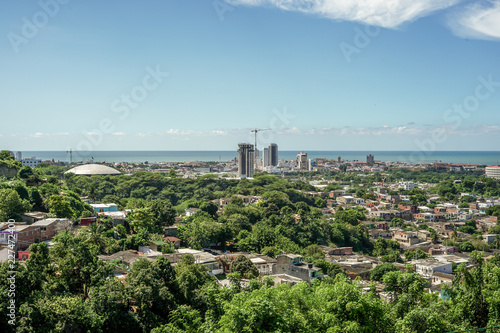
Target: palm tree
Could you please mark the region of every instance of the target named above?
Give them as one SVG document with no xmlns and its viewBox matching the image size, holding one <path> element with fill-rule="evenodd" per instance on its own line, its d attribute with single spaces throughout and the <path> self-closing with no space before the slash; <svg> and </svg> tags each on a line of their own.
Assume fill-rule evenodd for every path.
<svg viewBox="0 0 500 333">
<path fill-rule="evenodd" d="M 104 236 L 102 234 L 103 230 L 103 226 L 99 223 L 92 223 L 91 225 L 83 230 L 82 231 L 82 236 L 85 241 L 89 243 L 97 246 L 100 252 L 106 245 L 106 240 Z"/>
<path fill-rule="evenodd" d="M 439 237 L 437 233 L 437 231 L 436 233 L 435 231 L 431 233 L 431 240 L 434 244 L 435 243 L 438 241 Z"/>
<path fill-rule="evenodd" d="M 499 249 L 500 247 L 500 235 L 496 235 L 496 236 L 493 241 L 493 244 L 496 249 Z"/>
</svg>

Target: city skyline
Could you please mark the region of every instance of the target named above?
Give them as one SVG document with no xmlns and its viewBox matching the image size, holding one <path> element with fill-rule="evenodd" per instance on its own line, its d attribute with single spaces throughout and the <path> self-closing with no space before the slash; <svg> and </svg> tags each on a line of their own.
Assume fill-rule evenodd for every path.
<svg viewBox="0 0 500 333">
<path fill-rule="evenodd" d="M 239 1 L 145 2 L 122 1 L 121 5 L 47 1 L 37 3 L 2 3 L 0 31 L 4 37 L 0 43 L 2 76 L 1 115 L 6 126 L 0 133 L 0 144 L 10 150 L 231 150 L 239 142 L 253 142 L 252 128 L 271 128 L 268 132 L 259 133 L 258 148 L 278 141 L 282 150 L 402 150 L 406 151 L 495 150 L 500 139 L 500 68 L 498 64 L 500 28 L 494 23 L 500 21 L 500 2 L 420 1 L 397 1 L 389 7 L 376 0 L 361 8 L 356 0 L 345 5 L 338 1 Z"/>
</svg>

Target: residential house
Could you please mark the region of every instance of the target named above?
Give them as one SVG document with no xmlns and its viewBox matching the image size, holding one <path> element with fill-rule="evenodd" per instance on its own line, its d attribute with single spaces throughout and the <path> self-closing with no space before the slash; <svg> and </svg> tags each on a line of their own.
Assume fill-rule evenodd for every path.
<svg viewBox="0 0 500 333">
<path fill-rule="evenodd" d="M 185 209 L 185 213 L 187 217 L 193 216 L 199 209 L 200 208 L 196 208 L 192 207 L 193 208 L 189 208 Z"/>
<path fill-rule="evenodd" d="M 258 270 L 260 275 L 263 276 L 271 275 L 273 272 L 273 267 L 277 262 L 277 260 L 265 255 L 257 254 L 244 254 L 256 267 Z"/>
<path fill-rule="evenodd" d="M 359 277 L 363 280 L 369 280 L 370 274 L 370 270 L 366 268 L 340 265 L 341 267 L 349 278 L 349 279 L 353 280 Z"/>
<path fill-rule="evenodd" d="M 341 204 L 349 204 L 354 203 L 354 197 L 350 196 L 342 196 L 337 198 L 337 202 Z"/>
<path fill-rule="evenodd" d="M 484 234 L 486 235 L 482 235 L 482 238 L 484 242 L 490 243 L 494 241 L 497 236 L 497 234 Z"/>
<path fill-rule="evenodd" d="M 164 242 L 165 241 L 167 240 L 173 243 L 175 248 L 178 249 L 180 247 L 181 243 L 181 239 L 178 238 L 173 236 L 168 236 L 163 238 Z"/>
<path fill-rule="evenodd" d="M 345 190 L 333 190 L 335 191 L 331 191 L 328 193 L 329 197 L 335 199 L 341 196 L 343 196 L 347 193 L 346 192 Z"/>
<path fill-rule="evenodd" d="M 415 266 L 415 271 L 419 274 L 425 278 L 430 278 L 437 272 L 448 273 L 452 273 L 452 262 L 443 262 L 436 259 L 431 258 L 427 259 L 422 259 L 409 262 Z"/>
<path fill-rule="evenodd" d="M 426 212 L 427 213 L 417 213 L 413 215 L 414 219 L 418 220 L 422 220 L 426 222 L 434 222 L 436 218 L 436 216 L 434 213 L 430 213 Z"/>
<path fill-rule="evenodd" d="M 177 249 L 178 253 L 183 254 L 192 254 L 195 259 L 195 263 L 200 263 L 208 269 L 208 274 L 215 275 L 225 273 L 222 265 L 216 256 L 208 252 L 201 251 L 190 249 Z"/>
<path fill-rule="evenodd" d="M 417 211 L 417 207 L 416 205 L 406 204 L 401 204 L 401 202 L 398 206 L 398 209 L 404 210 L 408 210 L 412 213 L 416 213 Z"/>
<path fill-rule="evenodd" d="M 371 229 L 367 232 L 369 232 L 371 238 L 376 239 L 381 238 L 388 239 L 392 238 L 392 235 L 390 231 L 388 230 L 375 229 Z"/>
<path fill-rule="evenodd" d="M 177 235 L 178 228 L 177 225 L 174 224 L 174 225 L 166 227 L 164 227 L 165 235 L 168 236 L 172 236 L 176 237 Z"/>
<path fill-rule="evenodd" d="M 408 247 L 415 244 L 420 242 L 419 237 L 418 239 L 417 233 L 413 232 L 396 232 L 394 235 L 393 239 L 397 241 L 403 246 Z"/>
<path fill-rule="evenodd" d="M 400 218 L 401 218 L 406 221 L 412 221 L 414 218 L 414 214 L 409 210 L 403 210 L 399 212 Z"/>
<path fill-rule="evenodd" d="M 97 221 L 97 217 L 86 217 L 84 218 L 79 218 L 79 224 L 83 226 L 88 226 Z"/>
<path fill-rule="evenodd" d="M 9 228 L 9 223 L 3 223 L 0 227 L 0 244 L 9 244 L 9 234 L 16 239 L 16 246 L 15 250 L 28 248 L 32 244 L 38 241 L 46 241 L 52 239 L 60 229 L 61 224 L 68 221 L 66 219 L 62 219 L 50 218 L 51 219 L 40 220 L 28 226 L 25 222 L 15 223 L 13 228 Z"/>
<path fill-rule="evenodd" d="M 98 214 L 106 217 L 110 217 L 113 221 L 113 223 L 116 227 L 116 225 L 121 224 L 123 225 L 125 223 L 127 215 L 131 210 L 126 210 L 122 211 L 111 211 L 105 212 Z"/>
<path fill-rule="evenodd" d="M 390 221 L 394 218 L 396 217 L 400 217 L 400 213 L 398 211 L 394 210 L 378 210 L 380 211 L 375 211 L 369 212 L 369 217 L 372 218 L 381 218 L 387 220 L 385 221 Z"/>
<path fill-rule="evenodd" d="M 433 274 L 431 278 L 431 283 L 434 285 L 438 285 L 445 284 L 450 285 L 452 284 L 455 277 L 455 275 L 449 273 L 445 273 L 441 272 L 438 271 Z"/>
<path fill-rule="evenodd" d="M 290 254 L 281 254 L 283 255 L 278 255 L 276 259 L 277 261 L 273 268 L 273 275 L 280 274 L 284 274 L 299 278 L 304 281 L 311 282 L 313 279 L 318 277 L 317 273 L 320 269 L 315 267 L 311 264 L 303 263 L 300 255 Z"/>
<path fill-rule="evenodd" d="M 28 223 L 26 224 L 31 224 L 40 220 L 44 220 L 47 214 L 48 213 L 36 211 L 34 212 L 29 212 L 22 214 L 21 215 L 22 218 L 24 222 Z"/>
<path fill-rule="evenodd" d="M 385 221 L 363 221 L 362 224 L 370 230 L 371 229 L 375 229 L 388 230 L 389 228 L 389 222 Z"/>
<path fill-rule="evenodd" d="M 353 253 L 353 248 L 351 247 L 344 247 L 334 248 L 323 246 L 321 246 L 324 252 L 328 255 L 352 255 Z"/>
<path fill-rule="evenodd" d="M 93 208 L 96 213 L 100 213 L 109 212 L 118 211 L 118 207 L 117 205 L 113 203 L 108 203 L 110 204 L 90 204 Z"/>
</svg>

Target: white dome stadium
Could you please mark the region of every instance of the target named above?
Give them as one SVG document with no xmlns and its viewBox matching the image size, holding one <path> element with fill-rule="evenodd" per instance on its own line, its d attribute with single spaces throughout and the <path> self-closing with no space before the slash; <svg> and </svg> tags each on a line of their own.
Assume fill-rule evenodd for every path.
<svg viewBox="0 0 500 333">
<path fill-rule="evenodd" d="M 105 165 L 97 164 L 88 164 L 84 165 L 81 165 L 73 168 L 65 172 L 66 173 L 73 173 L 77 175 L 116 175 L 121 174 L 121 172 L 113 168 L 109 167 Z"/>
</svg>

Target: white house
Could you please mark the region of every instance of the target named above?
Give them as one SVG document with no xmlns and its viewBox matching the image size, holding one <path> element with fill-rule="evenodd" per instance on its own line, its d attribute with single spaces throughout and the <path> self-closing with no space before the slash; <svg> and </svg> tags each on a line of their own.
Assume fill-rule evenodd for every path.
<svg viewBox="0 0 500 333">
<path fill-rule="evenodd" d="M 452 274 L 452 262 L 443 262 L 436 259 L 431 258 L 427 259 L 415 260 L 410 263 L 414 264 L 416 272 L 426 278 L 432 277 L 434 273 L 438 272 Z"/>
</svg>

